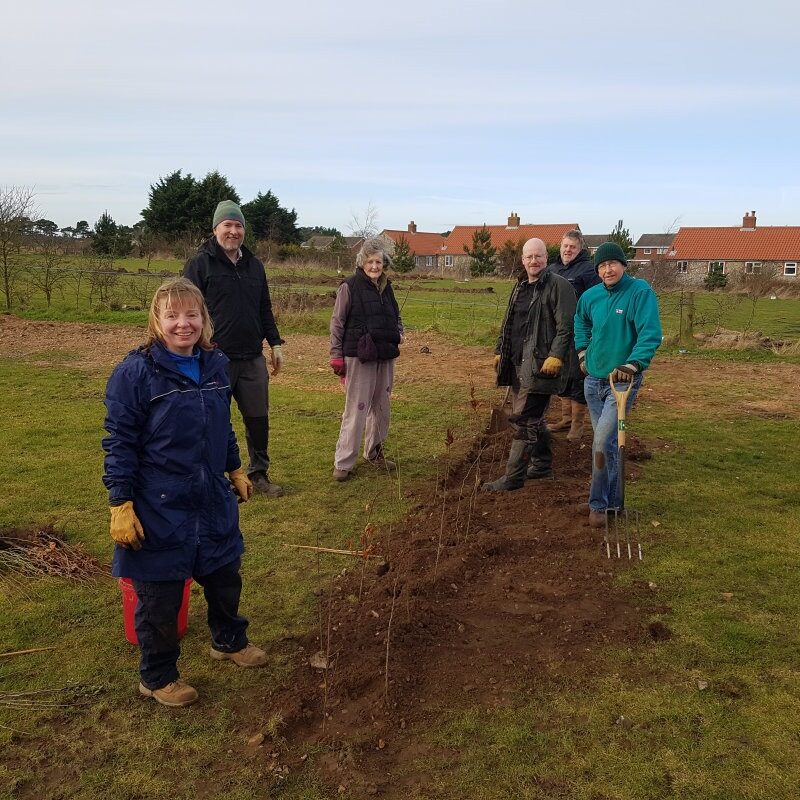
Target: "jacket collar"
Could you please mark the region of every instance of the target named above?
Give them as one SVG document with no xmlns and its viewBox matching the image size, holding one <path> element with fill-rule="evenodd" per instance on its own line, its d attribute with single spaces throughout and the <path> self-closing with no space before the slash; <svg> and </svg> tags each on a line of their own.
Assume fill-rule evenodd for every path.
<svg viewBox="0 0 800 800">
<path fill-rule="evenodd" d="M 378 292 L 382 293 L 390 281 L 384 270 L 378 280 L 377 287 Z M 355 272 L 356 276 L 359 277 L 371 286 L 376 286 L 369 277 L 368 277 L 362 267 L 357 266 Z"/>
<path fill-rule="evenodd" d="M 199 250 L 208 254 L 232 266 L 234 266 L 223 249 L 222 249 L 214 236 L 212 236 L 204 241 Z M 240 246 L 241 260 L 252 258 L 253 253 L 243 244 Z"/>
<path fill-rule="evenodd" d="M 613 294 L 628 286 L 635 279 L 626 271 L 615 285 L 609 288 L 602 284 L 604 289 L 610 294 Z"/>
<path fill-rule="evenodd" d="M 221 350 L 215 348 L 211 350 L 200 350 L 200 368 L 201 378 L 205 380 L 216 372 L 224 369 L 229 360 Z M 179 375 L 184 376 L 161 342 L 155 342 L 145 352 L 159 367 Z"/>
<path fill-rule="evenodd" d="M 583 264 L 590 261 L 591 259 L 588 249 L 584 248 L 578 254 L 568 265 L 564 265 L 561 255 L 559 254 L 553 263 L 554 266 L 560 266 L 566 269 L 570 269 L 581 264 Z"/>
</svg>

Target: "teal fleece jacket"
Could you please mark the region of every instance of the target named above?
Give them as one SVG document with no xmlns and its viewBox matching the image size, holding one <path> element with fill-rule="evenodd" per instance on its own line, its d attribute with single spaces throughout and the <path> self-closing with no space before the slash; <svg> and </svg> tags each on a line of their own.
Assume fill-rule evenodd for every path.
<svg viewBox="0 0 800 800">
<path fill-rule="evenodd" d="M 656 350 L 660 344 L 662 337 L 657 298 L 651 286 L 644 280 L 636 279 L 625 273 L 617 284 L 608 289 L 602 283 L 584 291 L 578 302 L 574 323 L 575 344 L 577 352 L 586 351 L 585 366 L 589 375 L 599 378 L 606 377 L 617 367 L 626 363 L 637 362 L 641 371 L 648 367 Z"/>
</svg>

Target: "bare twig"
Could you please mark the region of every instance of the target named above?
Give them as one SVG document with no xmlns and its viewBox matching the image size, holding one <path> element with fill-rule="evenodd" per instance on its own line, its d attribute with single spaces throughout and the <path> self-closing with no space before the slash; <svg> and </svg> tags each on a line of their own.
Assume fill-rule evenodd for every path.
<svg viewBox="0 0 800 800">
<path fill-rule="evenodd" d="M 4 658 L 13 656 L 22 655 L 39 652 L 52 650 L 56 649 L 55 646 L 49 646 L 47 647 L 33 648 L 22 650 L 0 653 L 0 658 Z"/>
<path fill-rule="evenodd" d="M 391 609 L 387 628 L 385 662 L 385 698 L 388 702 L 389 680 L 389 664 L 390 642 L 392 624 L 396 598 L 397 582 L 397 577 L 395 577 L 393 588 Z"/>
<path fill-rule="evenodd" d="M 284 546 L 295 549 L 306 550 L 314 552 L 346 555 L 365 559 L 374 558 L 382 558 L 382 556 L 365 551 L 355 550 L 349 550 L 297 544 L 284 543 Z"/>
</svg>

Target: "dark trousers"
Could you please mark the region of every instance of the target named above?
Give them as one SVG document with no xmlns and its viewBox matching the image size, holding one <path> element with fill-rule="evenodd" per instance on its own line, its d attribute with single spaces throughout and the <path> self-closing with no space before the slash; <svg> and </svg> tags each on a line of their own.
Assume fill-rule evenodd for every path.
<svg viewBox="0 0 800 800">
<path fill-rule="evenodd" d="M 177 619 L 183 596 L 184 581 L 132 581 L 138 597 L 134 621 L 140 648 L 140 674 L 142 685 L 151 690 L 161 688 L 179 677 L 177 662 L 180 655 L 180 647 L 177 632 Z M 192 577 L 203 588 L 208 608 L 208 623 L 214 649 L 225 652 L 235 652 L 244 648 L 249 643 L 245 632 L 249 622 L 238 613 L 242 582 L 239 570 L 241 561 L 237 559 L 208 575 Z"/>
<path fill-rule="evenodd" d="M 568 382 L 563 394 L 559 395 L 559 397 L 572 400 L 582 405 L 587 405 L 586 398 L 584 392 L 584 383 L 583 376 L 579 378 L 571 378 Z"/>
<path fill-rule="evenodd" d="M 247 471 L 248 475 L 260 472 L 267 473 L 269 469 L 268 443 L 269 439 L 269 413 L 268 390 L 269 378 L 264 355 L 248 360 L 231 360 L 228 365 L 228 373 L 233 395 L 243 419 L 249 460 Z"/>
<path fill-rule="evenodd" d="M 521 413 L 515 418 L 518 429 L 514 438 L 527 442 L 528 446 L 527 451 L 530 465 L 536 473 L 548 473 L 552 466 L 552 437 L 543 419 L 550 400 L 550 395 L 544 394 L 528 393 Z"/>
</svg>

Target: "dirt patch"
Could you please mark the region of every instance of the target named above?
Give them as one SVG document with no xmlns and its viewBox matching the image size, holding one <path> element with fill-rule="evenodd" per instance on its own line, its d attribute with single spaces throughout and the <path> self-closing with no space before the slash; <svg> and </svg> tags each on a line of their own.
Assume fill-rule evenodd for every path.
<svg viewBox="0 0 800 800">
<path fill-rule="evenodd" d="M 248 730 L 265 732 L 266 721 L 280 715 L 287 749 L 275 755 L 273 747 L 245 748 L 244 754 L 281 781 L 283 774 L 307 768 L 299 755 L 310 745 L 324 744 L 328 750 L 315 766 L 332 787 L 344 786 L 352 796 L 403 797 L 419 786 L 419 772 L 412 767 L 422 755 L 458 759 L 457 752 L 435 747 L 420 751 L 420 734 L 445 713 L 474 705 L 497 707 L 511 703 L 525 690 L 550 677 L 585 674 L 603 647 L 614 644 L 638 645 L 667 638 L 643 623 L 643 598 L 624 595 L 613 579 L 629 562 L 609 561 L 601 553 L 602 534 L 589 528 L 576 506 L 585 499 L 589 476 L 588 446 L 555 441 L 556 481 L 528 481 L 523 490 L 489 495 L 476 491 L 481 482 L 501 474 L 509 444 L 508 434 L 451 445 L 451 455 L 440 458 L 440 484 L 427 492 L 405 521 L 377 532 L 375 542 L 387 563 L 357 562 L 321 590 L 321 627 L 302 642 L 303 659 L 285 688 L 258 713 L 249 702 L 240 711 Z M 329 672 L 310 667 L 308 659 L 321 650 Z M 647 449 L 638 441 L 635 448 L 642 455 Z"/>
<path fill-rule="evenodd" d="M 143 341 L 144 329 L 132 326 L 34 321 L 26 320 L 10 315 L 0 315 L 0 357 L 10 357 L 45 366 L 64 366 L 64 352 L 71 354 L 69 366 L 81 369 L 110 371 L 131 350 Z M 396 375 L 396 386 L 429 382 L 463 386 L 466 403 L 470 384 L 483 389 L 493 386 L 492 358 L 485 347 L 472 347 L 455 344 L 436 333 L 409 332 L 403 345 Z M 290 335 L 283 348 L 286 361 L 284 369 L 274 382 L 288 385 L 300 385 L 309 375 L 323 373 L 331 376 L 330 391 L 342 391 L 329 366 L 329 337 L 309 335 Z"/>
</svg>

